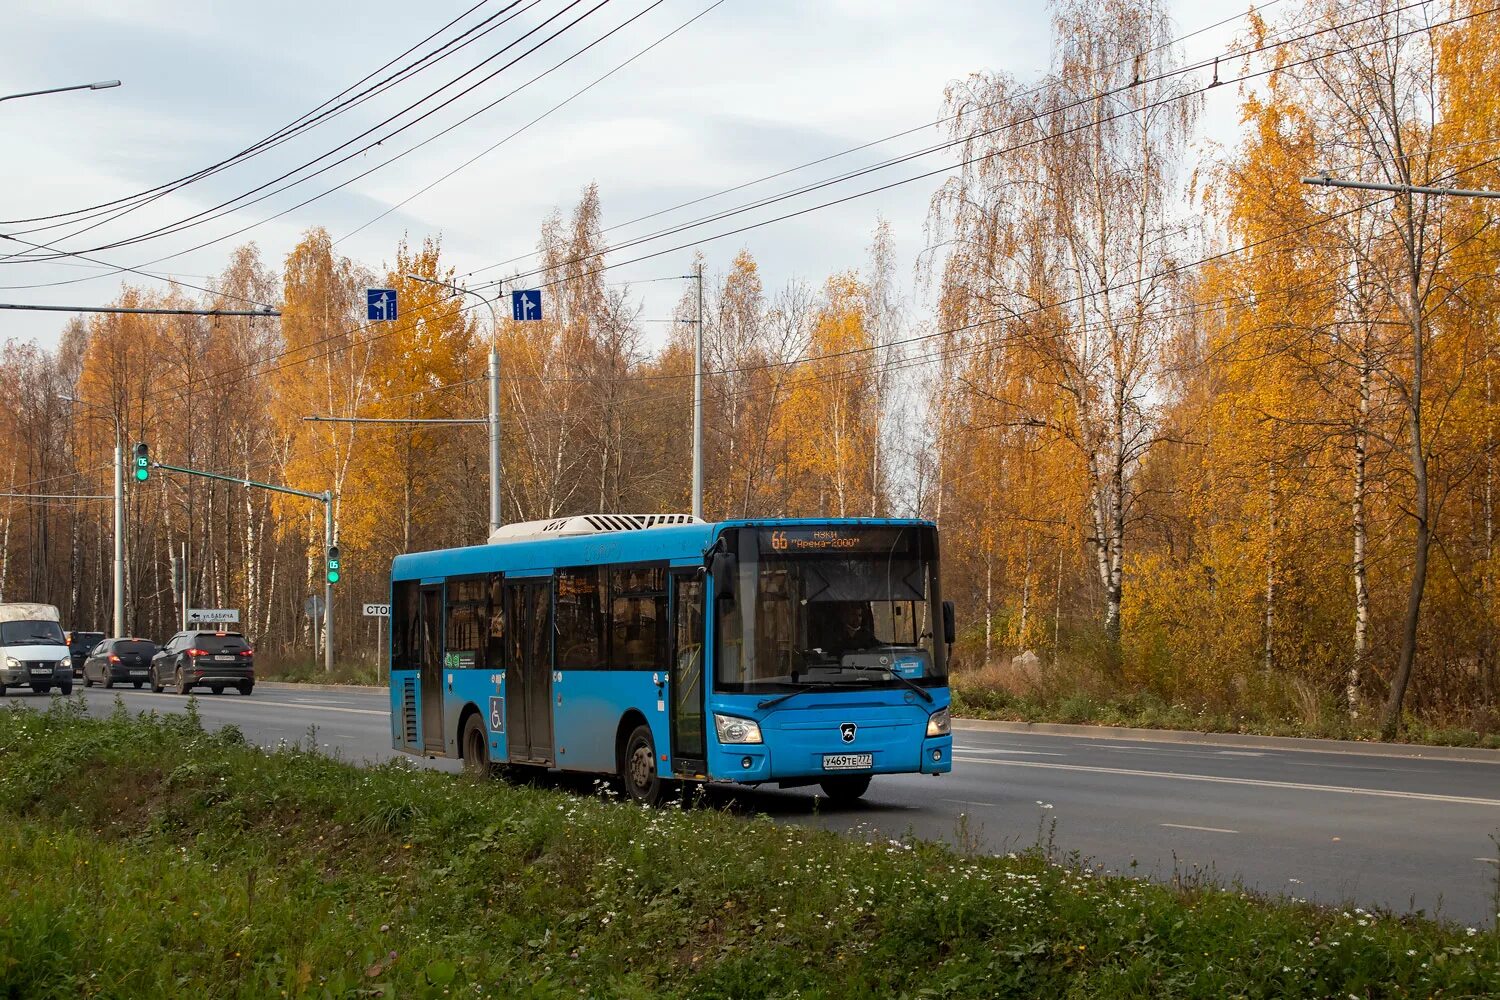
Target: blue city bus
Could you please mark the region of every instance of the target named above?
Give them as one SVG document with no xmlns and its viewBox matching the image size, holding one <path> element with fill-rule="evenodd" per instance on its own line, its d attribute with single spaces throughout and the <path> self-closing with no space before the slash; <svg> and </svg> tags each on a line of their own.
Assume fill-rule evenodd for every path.
<svg viewBox="0 0 1500 1000">
<path fill-rule="evenodd" d="M 467 770 L 487 776 L 495 765 L 616 775 L 634 800 L 656 802 L 676 783 L 704 781 L 820 787 L 831 798 L 850 801 L 864 794 L 874 774 L 947 773 L 953 764 L 946 662 L 953 635 L 952 605 L 940 599 L 936 527 L 929 521 L 879 519 L 701 521 L 686 515 L 583 515 L 503 526 L 484 545 L 401 555 L 392 564 L 390 686 L 393 747 L 413 755 L 462 759 Z"/>
</svg>

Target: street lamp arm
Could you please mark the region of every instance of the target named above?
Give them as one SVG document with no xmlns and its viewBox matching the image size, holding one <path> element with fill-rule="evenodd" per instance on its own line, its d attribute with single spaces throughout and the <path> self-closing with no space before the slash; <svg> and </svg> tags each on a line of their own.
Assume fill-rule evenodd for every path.
<svg viewBox="0 0 1500 1000">
<path fill-rule="evenodd" d="M 121 80 L 107 80 L 83 84 L 74 85 L 6 95 L 0 95 L 0 101 L 10 100 L 78 90 L 95 90 L 108 89 L 121 86 Z"/>
</svg>

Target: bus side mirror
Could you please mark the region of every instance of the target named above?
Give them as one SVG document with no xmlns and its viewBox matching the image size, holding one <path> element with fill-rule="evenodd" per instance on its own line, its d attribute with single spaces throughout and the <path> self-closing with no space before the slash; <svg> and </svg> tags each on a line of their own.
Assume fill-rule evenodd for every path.
<svg viewBox="0 0 1500 1000">
<path fill-rule="evenodd" d="M 732 553 L 720 550 L 714 553 L 711 558 L 710 569 L 714 589 L 715 599 L 733 599 L 735 595 L 735 587 L 738 570 L 737 556 Z"/>
<path fill-rule="evenodd" d="M 955 605 L 950 599 L 942 602 L 942 619 L 945 642 L 948 646 L 952 646 L 956 640 L 956 622 Z"/>
</svg>

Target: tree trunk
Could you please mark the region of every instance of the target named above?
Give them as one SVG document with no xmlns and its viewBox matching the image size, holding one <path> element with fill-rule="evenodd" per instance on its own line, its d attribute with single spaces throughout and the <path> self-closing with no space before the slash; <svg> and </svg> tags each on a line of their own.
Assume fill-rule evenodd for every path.
<svg viewBox="0 0 1500 1000">
<path fill-rule="evenodd" d="M 1361 682 L 1368 653 L 1370 606 L 1367 573 L 1367 527 L 1366 504 L 1371 375 L 1367 332 L 1366 347 L 1360 369 L 1359 392 L 1359 420 L 1354 439 L 1353 497 L 1351 510 L 1353 533 L 1353 573 L 1355 602 L 1352 660 L 1346 681 L 1345 696 L 1350 719 L 1357 720 L 1360 714 Z"/>
<path fill-rule="evenodd" d="M 1408 421 L 1412 470 L 1415 488 L 1414 512 L 1415 530 L 1412 571 L 1402 633 L 1400 655 L 1380 725 L 1381 737 L 1386 740 L 1394 739 L 1399 734 L 1404 699 L 1415 665 L 1422 599 L 1425 588 L 1430 542 L 1428 469 L 1422 434 L 1422 388 L 1424 357 L 1423 326 L 1414 275 L 1410 302 L 1413 343 L 1412 383 Z"/>
</svg>

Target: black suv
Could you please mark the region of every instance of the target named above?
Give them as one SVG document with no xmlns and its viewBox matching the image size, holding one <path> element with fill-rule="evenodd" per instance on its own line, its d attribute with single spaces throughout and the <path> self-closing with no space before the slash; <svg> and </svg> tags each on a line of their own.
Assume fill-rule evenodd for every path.
<svg viewBox="0 0 1500 1000">
<path fill-rule="evenodd" d="M 94 648 L 107 637 L 102 633 L 98 632 L 69 631 L 66 635 L 74 677 L 83 677 L 84 662 Z"/>
<path fill-rule="evenodd" d="M 196 686 L 206 686 L 215 694 L 221 694 L 226 687 L 235 686 L 243 695 L 250 695 L 254 686 L 253 649 L 242 633 L 233 632 L 185 631 L 174 635 L 152 658 L 149 674 L 152 692 L 160 693 L 169 683 L 179 694 L 186 695 Z"/>
<path fill-rule="evenodd" d="M 149 640 L 138 638 L 117 638 L 106 640 L 96 645 L 83 663 L 83 682 L 85 687 L 91 687 L 97 682 L 107 689 L 118 683 L 132 683 L 136 689 L 141 688 L 148 678 L 152 659 L 157 650 L 155 644 Z"/>
</svg>

